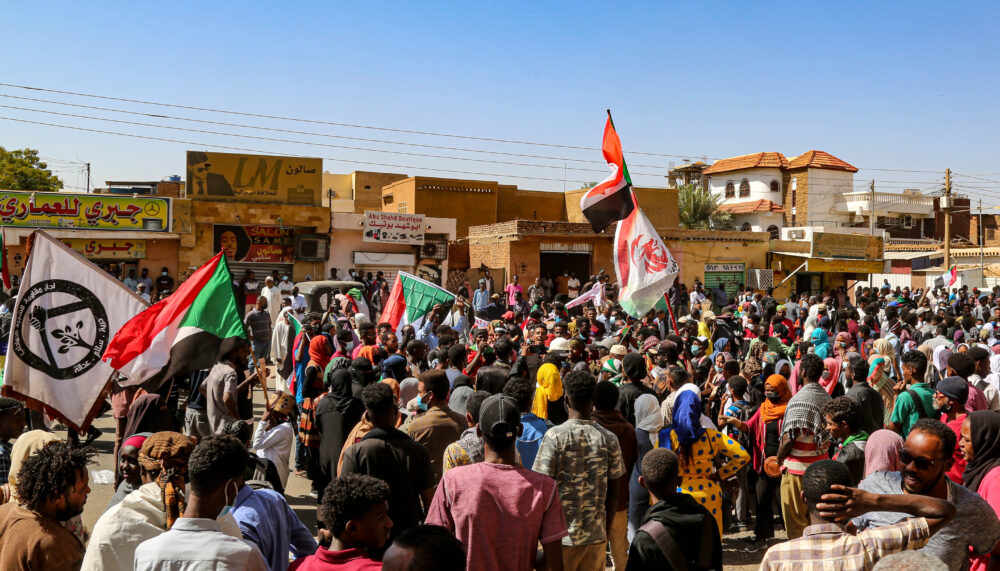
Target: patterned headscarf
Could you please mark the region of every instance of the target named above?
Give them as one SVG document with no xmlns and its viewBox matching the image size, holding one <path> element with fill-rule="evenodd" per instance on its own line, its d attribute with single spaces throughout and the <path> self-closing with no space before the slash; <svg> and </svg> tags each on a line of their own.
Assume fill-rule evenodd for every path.
<svg viewBox="0 0 1000 571">
<path fill-rule="evenodd" d="M 622 377 L 622 364 L 619 359 L 609 358 L 602 366 L 602 371 L 610 373 L 612 375 L 608 380 L 616 385 L 620 385 Z"/>
<path fill-rule="evenodd" d="M 185 502 L 183 494 L 185 484 L 184 477 L 187 471 L 188 460 L 194 448 L 194 443 L 184 435 L 176 432 L 158 432 L 146 439 L 140 450 L 138 459 L 141 466 L 148 471 L 160 471 L 155 481 L 161 490 L 162 498 L 166 511 L 167 528 L 168 530 L 185 510 Z"/>
</svg>

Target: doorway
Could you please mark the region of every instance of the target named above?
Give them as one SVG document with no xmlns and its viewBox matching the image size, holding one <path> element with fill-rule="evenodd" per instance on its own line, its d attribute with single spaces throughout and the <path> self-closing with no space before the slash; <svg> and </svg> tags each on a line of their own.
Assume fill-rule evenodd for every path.
<svg viewBox="0 0 1000 571">
<path fill-rule="evenodd" d="M 591 254 L 586 252 L 540 252 L 540 274 L 550 276 L 554 278 L 564 273 L 575 274 L 582 284 L 587 282 L 591 274 Z"/>
</svg>

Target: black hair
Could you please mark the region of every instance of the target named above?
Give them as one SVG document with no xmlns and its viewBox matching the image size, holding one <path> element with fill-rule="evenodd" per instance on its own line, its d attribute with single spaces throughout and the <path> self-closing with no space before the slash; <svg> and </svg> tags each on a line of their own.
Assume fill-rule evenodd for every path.
<svg viewBox="0 0 1000 571">
<path fill-rule="evenodd" d="M 217 490 L 224 485 L 228 480 L 241 477 L 246 466 L 248 453 L 245 445 L 232 436 L 223 435 L 207 438 L 194 449 L 188 462 L 188 473 L 192 493 L 200 495 L 207 495 Z"/>
<path fill-rule="evenodd" d="M 376 382 L 368 385 L 361 390 L 361 400 L 367 410 L 374 416 L 381 416 L 396 408 L 395 397 L 391 387 L 387 383 Z"/>
<path fill-rule="evenodd" d="M 845 463 L 832 460 L 820 460 L 809 465 L 802 477 L 802 488 L 806 503 L 811 509 L 816 509 L 816 505 L 822 501 L 822 496 L 831 492 L 831 487 L 838 484 L 851 488 L 853 484 L 850 472 Z"/>
<path fill-rule="evenodd" d="M 514 343 L 507 337 L 501 337 L 494 343 L 494 352 L 497 359 L 502 359 L 506 360 L 514 349 Z"/>
<path fill-rule="evenodd" d="M 466 410 L 469 415 L 471 415 L 473 422 L 478 424 L 479 421 L 481 408 L 483 403 L 491 394 L 486 391 L 479 390 L 470 395 L 466 403 Z"/>
<path fill-rule="evenodd" d="M 22 402 L 12 398 L 4 397 L 0 397 L 0 415 L 9 413 L 14 411 L 18 411 L 22 410 L 24 406 Z"/>
<path fill-rule="evenodd" d="M 353 332 L 348 328 L 344 328 L 337 332 L 335 338 L 340 343 L 342 347 L 347 344 L 353 342 Z"/>
<path fill-rule="evenodd" d="M 608 381 L 601 381 L 596 384 L 594 391 L 594 410 L 605 411 L 615 410 L 619 396 L 619 389 L 612 383 Z"/>
<path fill-rule="evenodd" d="M 734 375 L 729 377 L 726 381 L 729 387 L 737 398 L 741 398 L 747 389 L 748 383 L 746 379 L 739 375 Z"/>
<path fill-rule="evenodd" d="M 860 425 L 860 410 L 858 404 L 852 399 L 846 396 L 840 396 L 825 403 L 821 408 L 821 413 L 831 418 L 834 423 L 846 422 L 852 434 L 857 431 Z"/>
<path fill-rule="evenodd" d="M 991 354 L 988 350 L 980 346 L 976 346 L 969 349 L 966 354 L 975 362 L 979 362 L 989 358 Z"/>
<path fill-rule="evenodd" d="M 647 487 L 655 491 L 675 486 L 679 475 L 679 459 L 675 453 L 666 448 L 654 448 L 644 455 L 641 466 L 641 474 Z"/>
<path fill-rule="evenodd" d="M 574 407 L 588 403 L 593 403 L 596 383 L 595 377 L 585 370 L 579 370 L 568 373 L 562 380 L 564 387 L 565 393 Z"/>
<path fill-rule="evenodd" d="M 919 431 L 938 438 L 941 444 L 942 459 L 946 459 L 952 455 L 957 443 L 957 438 L 953 430 L 943 423 L 935 419 L 927 418 L 921 418 L 915 423 L 911 429 L 911 433 L 915 431 Z"/>
<path fill-rule="evenodd" d="M 17 496 L 23 506 L 30 510 L 36 510 L 65 493 L 76 484 L 80 472 L 86 470 L 86 466 L 91 463 L 96 452 L 93 448 L 74 445 L 65 441 L 51 441 L 26 458 L 17 474 L 15 486 Z"/>
<path fill-rule="evenodd" d="M 813 353 L 810 353 L 803 356 L 800 362 L 800 371 L 805 381 L 812 382 L 817 382 L 822 376 L 824 369 L 824 362 L 819 356 Z"/>
<path fill-rule="evenodd" d="M 455 337 L 448 332 L 442 333 L 440 331 L 438 332 L 439 338 L 439 346 L 446 348 L 454 344 L 455 342 Z M 445 324 L 440 327 L 449 328 Z M 450 329 L 446 330 L 450 332 Z"/>
<path fill-rule="evenodd" d="M 912 366 L 915 370 L 914 376 L 919 382 L 923 379 L 925 375 L 928 363 L 927 357 L 920 350 L 912 350 L 903 354 L 901 360 L 902 364 Z"/>
<path fill-rule="evenodd" d="M 375 329 L 375 324 L 369 321 L 366 321 L 358 325 L 358 330 L 359 334 L 365 332 Z"/>
<path fill-rule="evenodd" d="M 521 377 L 512 377 L 505 385 L 502 391 L 504 396 L 508 396 L 515 400 L 522 414 L 530 412 L 532 405 L 535 388 L 535 383 L 529 381 Z"/>
<path fill-rule="evenodd" d="M 423 383 L 426 391 L 432 393 L 438 401 L 443 401 L 447 399 L 450 386 L 447 374 L 443 370 L 433 369 L 424 372 L 419 375 L 418 380 Z"/>
<path fill-rule="evenodd" d="M 360 519 L 373 508 L 381 503 L 390 500 L 390 489 L 388 484 L 379 478 L 362 474 L 348 474 L 335 479 L 328 484 L 323 493 L 320 509 L 320 517 L 326 528 L 331 532 L 333 536 L 339 539 L 349 521 Z"/>
<path fill-rule="evenodd" d="M 447 349 L 448 358 L 451 365 L 459 369 L 463 369 L 466 363 L 467 353 L 467 349 L 464 345 L 456 344 Z"/>
<path fill-rule="evenodd" d="M 964 379 L 968 380 L 968 378 L 975 370 L 976 365 L 974 360 L 970 357 L 968 353 L 959 353 L 955 352 L 948 357 L 947 366 L 954 370 L 956 375 Z"/>
<path fill-rule="evenodd" d="M 854 383 L 866 382 L 868 374 L 870 368 L 868 362 L 859 356 L 857 357 L 852 357 L 847 366 L 854 372 Z"/>
<path fill-rule="evenodd" d="M 682 385 L 686 383 L 690 378 L 690 377 L 686 369 L 680 366 L 675 365 L 670 367 L 667 373 L 669 377 L 677 380 Z"/>
<path fill-rule="evenodd" d="M 246 446 L 248 445 L 252 437 L 252 428 L 250 424 L 243 420 L 229 420 L 224 423 L 223 435 L 234 437 Z"/>
<path fill-rule="evenodd" d="M 406 352 L 411 355 L 416 351 L 421 348 L 426 348 L 426 343 L 420 340 L 413 339 L 408 342 L 406 348 Z"/>
<path fill-rule="evenodd" d="M 435 525 L 423 524 L 408 529 L 402 533 L 394 540 L 393 544 L 399 547 L 414 552 L 406 571 L 466 571 L 466 556 L 465 549 L 460 541 L 450 532 L 446 528 Z"/>
</svg>

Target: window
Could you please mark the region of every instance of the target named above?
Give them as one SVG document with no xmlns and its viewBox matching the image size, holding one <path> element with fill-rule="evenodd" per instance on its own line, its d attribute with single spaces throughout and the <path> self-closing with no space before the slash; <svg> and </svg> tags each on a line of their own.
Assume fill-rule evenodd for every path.
<svg viewBox="0 0 1000 571">
<path fill-rule="evenodd" d="M 747 179 L 743 179 L 740 184 L 739 190 L 739 194 L 740 198 L 750 197 L 750 187 L 749 183 Z"/>
<path fill-rule="evenodd" d="M 779 192 L 781 191 L 780 184 L 777 180 L 772 180 L 770 183 L 770 188 L 771 192 Z"/>
<path fill-rule="evenodd" d="M 745 222 L 740 226 L 740 230 L 744 232 L 748 232 L 752 230 L 752 226 L 749 222 Z"/>
<path fill-rule="evenodd" d="M 407 201 L 400 201 L 397 205 L 397 212 L 400 213 L 407 213 L 407 208 L 408 206 Z"/>
<path fill-rule="evenodd" d="M 734 182 L 730 181 L 726 183 L 725 192 L 725 198 L 731 198 L 735 197 L 735 187 Z"/>
<path fill-rule="evenodd" d="M 775 225 L 771 225 L 766 229 L 770 235 L 770 239 L 775 240 L 779 239 L 780 232 L 779 228 Z"/>
</svg>

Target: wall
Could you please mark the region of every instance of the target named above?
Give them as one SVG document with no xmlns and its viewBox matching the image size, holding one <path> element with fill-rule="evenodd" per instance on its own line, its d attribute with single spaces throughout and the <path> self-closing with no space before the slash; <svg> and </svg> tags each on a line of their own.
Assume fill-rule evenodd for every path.
<svg viewBox="0 0 1000 571">
<path fill-rule="evenodd" d="M 361 171 L 351 172 L 354 206 L 353 212 L 363 214 L 365 210 L 378 211 L 382 210 L 382 187 L 407 178 L 406 174 L 380 173 Z"/>
<path fill-rule="evenodd" d="M 783 184 L 782 197 L 784 209 L 785 226 L 805 225 L 807 220 L 809 183 L 807 169 L 786 170 L 783 175 Z"/>
<path fill-rule="evenodd" d="M 566 216 L 563 193 L 555 192 L 524 190 L 508 185 L 500 185 L 498 189 L 497 210 L 497 222 L 519 219 L 532 220 L 564 220 Z"/>
<path fill-rule="evenodd" d="M 634 187 L 633 189 L 637 200 L 640 206 L 653 225 L 659 229 L 671 229 L 679 227 L 678 190 L 675 188 L 646 188 Z M 587 222 L 580 208 L 580 198 L 588 189 L 578 189 L 564 193 L 566 217 L 563 219 L 569 222 L 580 223 Z"/>
<path fill-rule="evenodd" d="M 322 205 L 330 207 L 333 212 L 353 212 L 354 206 L 353 192 L 352 185 L 353 183 L 351 174 L 342 174 L 332 173 L 324 171 L 322 178 Z M 331 199 L 331 193 L 335 193 L 336 196 Z"/>
<path fill-rule="evenodd" d="M 783 204 L 783 192 L 771 192 L 770 185 L 772 181 L 777 181 L 783 190 L 784 186 L 783 177 L 781 169 L 774 167 L 767 168 L 755 168 L 736 171 L 719 173 L 708 177 L 708 188 L 713 194 L 717 194 L 724 198 L 724 202 L 741 202 L 754 201 L 763 199 L 770 200 L 780 205 Z M 741 183 L 745 178 L 750 184 L 750 197 L 740 197 L 739 188 Z M 725 188 L 728 182 L 734 183 L 734 198 L 725 199 Z"/>
<path fill-rule="evenodd" d="M 783 222 L 783 214 L 779 213 L 768 212 L 766 213 L 733 214 L 733 227 L 738 230 L 745 221 L 751 223 L 751 231 L 756 232 L 767 232 L 768 227 L 773 225 L 781 229 Z"/>
<path fill-rule="evenodd" d="M 847 223 L 850 219 L 850 215 L 836 211 L 835 204 L 842 194 L 853 192 L 853 172 L 825 169 L 807 168 L 808 186 L 808 200 L 807 225 L 830 225 L 834 223 Z M 799 216 L 799 224 L 803 222 Z"/>
<path fill-rule="evenodd" d="M 494 181 L 461 180 L 425 177 L 411 177 L 383 187 L 383 210 L 393 212 L 398 211 L 393 205 L 384 203 L 388 194 L 393 196 L 393 203 L 398 207 L 400 200 L 407 200 L 407 213 L 415 213 L 440 218 L 454 218 L 457 222 L 457 234 L 459 238 L 467 236 L 469 226 L 489 224 L 497 222 L 497 203 L 498 183 Z"/>
</svg>

